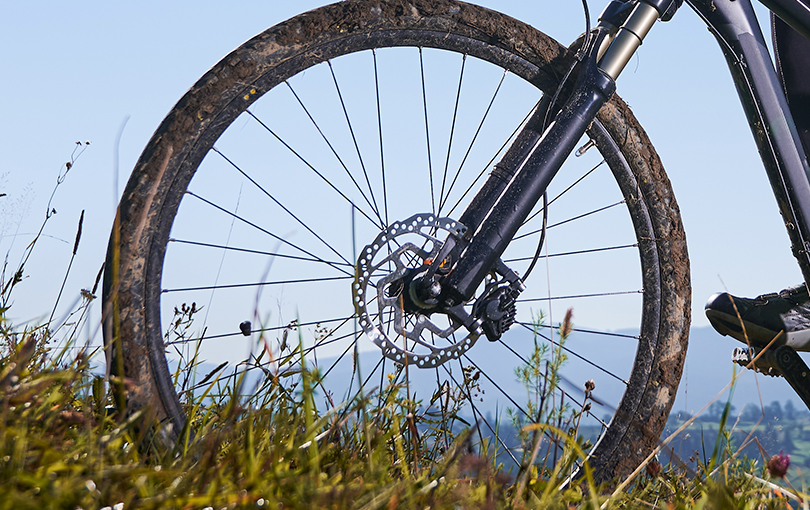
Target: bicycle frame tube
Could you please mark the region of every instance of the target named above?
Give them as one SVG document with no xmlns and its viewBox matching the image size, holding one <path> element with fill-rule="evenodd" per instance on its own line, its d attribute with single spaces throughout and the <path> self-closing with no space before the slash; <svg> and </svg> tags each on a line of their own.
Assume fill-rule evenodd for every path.
<svg viewBox="0 0 810 510">
<path fill-rule="evenodd" d="M 716 37 L 724 53 L 767 174 L 790 238 L 794 255 L 798 262 L 806 282 L 810 282 L 810 168 L 785 97 L 750 0 L 686 0 L 707 24 Z M 775 12 L 795 12 L 801 14 L 801 9 L 808 10 L 796 0 L 762 0 L 764 4 L 775 7 Z M 789 22 L 803 33 L 810 32 L 801 15 L 792 15 Z"/>
<path fill-rule="evenodd" d="M 761 3 L 767 7 L 789 25 L 797 31 L 803 34 L 805 37 L 810 38 L 810 8 L 797 0 L 760 0 Z"/>
</svg>

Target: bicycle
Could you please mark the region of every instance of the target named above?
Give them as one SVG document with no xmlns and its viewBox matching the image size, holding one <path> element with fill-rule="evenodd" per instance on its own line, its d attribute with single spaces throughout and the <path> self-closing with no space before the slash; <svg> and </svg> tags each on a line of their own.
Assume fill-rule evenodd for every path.
<svg viewBox="0 0 810 510">
<path fill-rule="evenodd" d="M 588 456 L 598 481 L 623 476 L 633 470 L 655 447 L 674 400 L 687 347 L 691 294 L 686 243 L 677 205 L 661 162 L 637 119 L 614 91 L 616 78 L 657 19 L 670 20 L 680 0 L 612 1 L 595 26 L 567 48 L 527 24 L 490 10 L 452 0 L 356 0 L 318 8 L 277 25 L 248 41 L 207 72 L 172 109 L 144 150 L 124 191 L 109 246 L 104 283 L 105 335 L 112 371 L 135 381 L 127 395 L 129 408 L 150 407 L 176 437 L 186 424 L 178 393 L 195 390 L 174 376 L 183 359 L 216 358 L 214 373 L 235 362 L 235 374 L 266 374 L 301 356 L 341 381 L 340 398 L 381 393 L 389 382 L 403 382 L 415 410 L 420 396 L 422 414 L 453 397 L 465 402 L 481 429 L 496 435 L 497 424 L 482 401 L 496 394 L 522 421 L 535 419 L 514 397 L 514 365 L 533 366 L 535 395 L 543 384 L 539 340 L 567 357 L 582 379 L 597 379 L 595 392 L 558 391 L 559 405 L 579 406 L 598 437 Z M 795 247 L 810 239 L 810 200 L 806 158 L 790 121 L 790 114 L 748 0 L 687 1 L 718 37 L 753 126 L 780 125 L 784 130 L 755 132 L 768 176 L 792 186 L 774 189 Z M 574 298 L 577 323 L 608 321 L 613 310 L 635 309 L 638 327 L 632 332 L 574 328 L 576 339 L 560 341 L 560 313 Z M 769 0 L 792 25 L 808 31 L 810 20 L 800 11 L 789 11 L 801 0 Z M 191 339 L 162 329 L 203 313 L 203 327 Z M 465 82 L 487 89 L 468 114 Z M 796 251 L 805 279 L 810 275 L 810 254 Z M 614 405 L 599 395 L 620 394 Z M 551 281 L 552 267 L 565 275 Z M 603 338 L 617 343 L 605 352 Z M 605 257 L 601 267 L 591 257 Z"/>
</svg>

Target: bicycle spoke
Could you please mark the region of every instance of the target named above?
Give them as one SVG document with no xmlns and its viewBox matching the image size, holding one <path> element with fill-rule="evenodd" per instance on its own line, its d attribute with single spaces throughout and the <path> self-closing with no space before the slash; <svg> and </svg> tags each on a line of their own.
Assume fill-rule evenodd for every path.
<svg viewBox="0 0 810 510">
<path fill-rule="evenodd" d="M 332 267 L 349 276 L 353 277 L 353 275 L 341 267 L 345 263 L 338 263 L 327 261 L 298 246 L 242 217 L 237 215 L 218 205 L 190 191 L 186 191 L 187 194 L 196 198 L 228 215 L 229 215 L 271 237 L 282 243 L 287 245 L 311 257 Z"/>
<path fill-rule="evenodd" d="M 299 96 L 287 80 L 285 83 L 296 99 L 299 104 L 335 157 L 361 195 L 369 206 L 376 214 L 380 222 L 381 229 L 386 226 L 379 215 L 379 211 L 372 204 L 368 197 L 366 197 L 353 175 L 349 170 L 335 149 L 309 111 Z"/>
<path fill-rule="evenodd" d="M 439 368 L 437 366 L 434 370 L 436 378 L 436 390 L 439 394 L 438 400 L 442 418 L 442 422 L 445 424 L 448 417 L 448 413 L 450 393 L 450 387 L 446 380 L 443 384 L 440 378 Z M 452 429 L 445 426 L 442 431 L 444 440 L 444 449 L 447 450 L 450 445 L 450 434 L 452 433 Z M 447 399 L 443 398 L 446 393 Z M 427 407 L 424 412 L 427 413 Z"/>
<path fill-rule="evenodd" d="M 341 336 L 335 337 L 327 340 L 331 335 L 333 333 L 338 330 L 349 321 L 353 317 L 349 317 L 344 322 L 333 329 L 330 334 L 321 339 L 315 344 L 307 348 L 302 349 L 301 353 L 294 352 L 284 357 L 278 358 L 275 362 L 280 363 L 286 362 L 288 359 L 299 358 L 303 355 L 304 356 L 311 353 L 316 349 L 324 347 L 333 344 L 350 337 L 355 334 L 353 332 L 347 333 Z"/>
<path fill-rule="evenodd" d="M 444 200 L 446 183 L 449 166 L 449 161 L 451 154 L 451 150 L 453 142 L 460 98 L 467 55 L 463 53 L 461 67 L 459 75 L 458 86 L 455 99 L 453 116 L 450 131 L 445 164 L 442 176 L 442 181 L 440 195 L 440 205 Z M 440 215 L 440 210 L 436 213 Z"/>
<path fill-rule="evenodd" d="M 473 397 L 468 378 L 465 374 L 464 368 L 461 364 L 461 358 L 457 359 L 462 379 L 463 377 L 463 386 L 458 384 L 458 382 L 453 378 L 450 367 L 446 367 L 448 374 L 454 381 L 459 390 L 464 391 L 468 402 L 472 410 L 474 419 L 476 423 L 480 421 L 485 421 L 483 418 L 483 414 L 479 411 Z M 480 427 L 477 427 L 477 431 L 482 445 L 484 441 L 483 436 L 481 433 Z"/>
<path fill-rule="evenodd" d="M 389 225 L 388 202 L 386 181 L 385 164 L 381 108 L 380 97 L 379 78 L 378 73 L 376 49 L 372 49 L 373 62 L 374 66 L 374 71 L 375 91 L 377 115 L 380 153 L 380 163 L 382 180 L 385 226 Z"/>
<path fill-rule="evenodd" d="M 505 342 L 504 342 L 502 338 L 497 341 L 518 358 L 524 366 L 529 366 L 531 362 L 521 355 Z M 559 379 L 567 384 L 574 389 L 581 389 L 581 386 L 574 383 L 562 374 L 558 372 L 556 375 Z M 606 426 L 608 425 L 597 416 L 589 411 L 588 415 L 592 417 Z M 616 409 L 603 402 L 598 402 L 612 412 Z M 572 398 L 572 401 L 581 407 L 583 405 Z M 544 380 L 549 383 L 549 378 L 544 374 Z M 548 326 L 539 326 L 543 328 Z M 569 392 L 569 398 L 571 395 Z"/>
<path fill-rule="evenodd" d="M 169 242 L 174 243 L 191 245 L 227 251 L 233 251 L 280 258 L 325 264 L 332 266 L 344 266 L 350 268 L 354 267 L 351 263 L 329 262 L 315 258 L 298 256 L 276 252 L 249 249 L 225 245 L 221 245 L 181 239 L 170 238 Z"/>
<path fill-rule="evenodd" d="M 247 373 L 253 370 L 258 369 L 265 371 L 267 367 L 274 363 L 278 365 L 282 365 L 291 359 L 295 360 L 294 366 L 298 365 L 300 368 L 300 357 L 314 352 L 315 350 L 351 337 L 355 333 L 348 333 L 341 336 L 332 338 L 328 340 L 334 332 L 338 330 L 349 321 L 353 317 L 349 317 L 336 327 L 327 335 L 321 339 L 314 345 L 304 349 L 300 353 L 294 350 L 291 354 L 273 359 L 261 364 L 250 365 L 240 373 Z M 176 341 L 174 342 L 165 342 L 167 346 L 185 342 Z M 278 375 L 290 375 L 291 371 L 288 369 Z M 341 360 L 339 359 L 333 363 L 329 371 Z M 236 376 L 239 372 L 235 372 L 229 377 Z M 349 347 L 350 349 L 354 344 L 354 340 Z M 206 338 L 199 338 L 200 342 Z M 345 356 L 345 353 L 341 356 Z"/>
<path fill-rule="evenodd" d="M 330 250 L 348 264 L 351 264 L 346 258 L 314 231 L 305 223 L 285 206 L 263 187 L 259 184 L 241 168 L 223 153 L 215 147 L 211 149 L 218 154 L 234 168 L 255 186 L 264 194 L 280 207 L 298 223 L 302 226 Z"/>
<path fill-rule="evenodd" d="M 428 110 L 426 92 L 424 71 L 424 67 L 422 47 L 419 47 L 419 55 L 421 86 L 425 125 L 427 156 L 429 179 L 429 188 L 431 199 L 431 212 L 437 216 L 439 213 L 436 207 L 434 192 L 434 182 L 431 151 L 428 116 Z"/>
<path fill-rule="evenodd" d="M 327 59 L 327 64 L 329 68 L 341 105 L 354 146 L 368 189 L 376 216 L 382 221 L 376 199 L 359 147 L 349 116 L 348 111 L 341 92 L 331 61 Z M 382 225 L 383 229 L 387 225 Z"/>
<path fill-rule="evenodd" d="M 596 209 L 554 224 L 548 226 L 546 230 L 584 218 L 616 207 L 625 203 L 625 199 L 613 204 Z M 536 229 L 534 230 L 514 237 L 513 241 L 540 233 L 542 229 Z"/>
<path fill-rule="evenodd" d="M 378 407 L 382 407 L 382 391 L 384 387 L 385 371 L 385 365 L 388 359 L 384 356 L 381 356 L 381 361 L 380 359 L 382 365 L 380 371 L 380 382 L 378 388 Z"/>
<path fill-rule="evenodd" d="M 502 345 L 519 359 L 520 359 L 524 366 L 529 366 L 530 362 L 501 339 L 499 339 L 499 343 Z M 558 372 L 554 375 L 561 381 L 564 382 L 570 387 L 575 390 L 582 390 L 581 386 L 574 383 L 564 375 Z M 593 396 L 590 399 L 611 412 L 615 412 L 615 408 L 609 404 L 600 401 Z M 587 415 L 599 422 L 603 427 L 607 427 L 607 423 L 590 411 L 586 411 Z M 571 396 L 571 393 L 568 393 L 569 397 L 578 407 L 582 408 L 583 404 Z M 545 374 L 542 375 L 546 383 L 551 383 L 550 378 Z"/>
<path fill-rule="evenodd" d="M 639 244 L 635 243 L 634 244 L 620 245 L 601 248 L 587 249 L 567 252 L 555 253 L 546 255 L 542 255 L 538 258 L 550 258 L 595 253 L 609 251 L 620 250 L 630 248 L 637 248 Z M 507 264 L 531 260 L 534 258 L 530 256 L 529 257 L 511 258 L 503 261 Z"/>
<path fill-rule="evenodd" d="M 358 391 L 352 399 L 359 398 L 362 393 L 364 397 L 370 395 L 376 390 L 378 395 L 381 395 L 382 390 L 382 386 L 375 388 L 368 388 L 368 384 L 375 375 L 378 369 L 383 368 L 380 372 L 381 374 L 381 385 L 384 374 L 384 363 L 385 357 L 380 356 L 380 358 L 364 380 L 360 382 Z M 350 408 L 347 406 L 341 414 L 341 420 L 350 412 Z"/>
<path fill-rule="evenodd" d="M 309 168 L 322 180 L 337 193 L 349 204 L 353 206 L 373 225 L 377 225 L 376 221 L 368 215 L 365 211 L 360 208 L 327 178 L 278 135 L 267 125 L 257 117 L 248 108 L 244 111 L 261 125 L 260 126 L 273 136 L 303 163 Z"/>
<path fill-rule="evenodd" d="M 504 72 L 490 100 L 482 118 L 463 157 L 447 191 L 446 195 L 440 204 L 439 208 L 440 212 L 444 205 L 447 201 L 461 173 L 463 167 L 467 160 L 469 155 L 488 116 L 496 98 L 509 71 L 504 71 Z"/>
<path fill-rule="evenodd" d="M 539 100 L 534 108 L 527 113 L 522 120 L 515 128 L 483 167 L 478 174 L 472 181 L 461 196 L 447 213 L 450 217 L 456 209 L 461 205 L 469 193 L 478 186 L 480 181 L 497 157 L 502 153 L 509 143 L 513 140 L 515 136 L 525 125 L 539 104 Z"/>
<path fill-rule="evenodd" d="M 577 328 L 571 328 L 571 333 L 582 333 L 614 337 L 632 339 L 638 341 L 640 336 L 627 334 L 604 331 L 593 330 L 589 329 Z M 552 325 L 542 324 L 538 326 L 538 329 L 547 329 L 549 328 L 559 330 L 561 326 L 557 325 L 557 326 Z"/>
<path fill-rule="evenodd" d="M 519 299 L 516 301 L 520 303 L 533 302 L 553 301 L 558 300 L 573 299 L 615 296 L 637 294 L 644 294 L 643 288 L 642 290 L 619 291 L 613 292 L 594 293 L 588 294 L 569 295 L 535 298 L 527 298 Z"/>
<path fill-rule="evenodd" d="M 484 371 L 465 353 L 463 356 L 468 362 L 472 364 L 478 372 L 482 375 L 502 394 L 514 405 L 516 409 L 522 413 L 525 416 L 530 418 L 530 416 L 526 410 L 519 404 L 505 391 Z"/>
<path fill-rule="evenodd" d="M 334 322 L 346 322 L 354 317 L 352 314 L 351 316 L 338 318 L 321 320 L 298 324 L 298 323 L 266 328 L 253 329 L 249 332 L 250 334 L 271 332 L 302 327 L 312 326 L 320 324 L 326 324 Z M 244 333 L 240 331 L 234 331 L 236 332 L 213 335 L 206 335 L 203 337 L 197 339 L 193 339 L 190 341 L 201 341 L 234 337 L 245 337 Z M 182 341 L 175 341 L 165 342 L 164 345 L 168 346 L 188 342 L 188 340 L 184 340 Z M 336 329 L 342 326 L 341 323 Z"/>
<path fill-rule="evenodd" d="M 292 284 L 311 283 L 320 283 L 330 281 L 354 279 L 352 276 L 342 276 L 338 277 L 330 277 L 316 278 L 262 282 L 256 282 L 233 284 L 226 284 L 206 286 L 162 289 L 161 293 L 184 292 L 218 289 L 228 289 L 250 287 L 255 287 Z"/>
<path fill-rule="evenodd" d="M 444 363 L 442 366 L 445 371 L 458 388 L 465 392 L 465 396 L 470 404 L 473 411 L 473 415 L 476 421 L 485 423 L 490 432 L 496 439 L 517 465 L 519 465 L 519 462 L 512 452 L 512 448 L 507 445 L 488 421 L 489 420 L 484 419 L 482 414 L 474 403 L 473 398 L 466 383 L 461 386 Z M 481 436 L 480 427 L 478 431 L 481 442 L 483 443 L 483 437 Z M 462 377 L 463 375 L 463 366 L 462 368 Z"/>
<path fill-rule="evenodd" d="M 218 285 L 227 252 L 228 254 L 227 248 L 222 251 L 220 261 L 214 281 L 214 285 Z M 203 327 L 206 325 L 213 301 L 214 294 L 213 290 L 210 295 L 204 318 L 203 319 Z M 225 246 L 229 245 L 236 219 L 237 218 L 232 218 L 229 228 Z M 238 212 L 240 201 L 241 203 L 242 187 L 240 184 L 240 187 L 237 202 L 234 208 L 234 213 Z"/>
<path fill-rule="evenodd" d="M 606 160 L 602 159 L 600 163 L 599 163 L 593 167 L 571 184 L 565 189 L 554 197 L 548 202 L 548 206 L 551 205 L 570 191 L 576 186 L 582 182 L 596 170 L 604 164 L 606 164 Z M 542 214 L 543 210 L 542 208 L 538 211 L 537 211 L 524 220 L 523 225 L 528 223 L 538 215 Z"/>
<path fill-rule="evenodd" d="M 566 352 L 617 380 L 627 385 L 627 381 L 621 377 L 604 368 L 585 357 L 565 346 L 560 344 L 554 340 L 537 331 L 534 325 L 521 322 L 517 323 L 526 329 L 531 331 L 538 336 L 549 342 L 556 347 L 560 348 Z"/>
<path fill-rule="evenodd" d="M 331 363 L 328 369 L 323 373 L 318 375 L 323 379 L 326 378 L 337 365 L 337 364 L 341 362 L 348 352 L 353 349 L 356 344 L 357 339 L 355 338 L 335 361 Z M 342 339 L 354 334 L 354 332 L 341 338 Z M 313 346 L 313 351 L 315 347 L 320 347 L 318 346 Z"/>
</svg>

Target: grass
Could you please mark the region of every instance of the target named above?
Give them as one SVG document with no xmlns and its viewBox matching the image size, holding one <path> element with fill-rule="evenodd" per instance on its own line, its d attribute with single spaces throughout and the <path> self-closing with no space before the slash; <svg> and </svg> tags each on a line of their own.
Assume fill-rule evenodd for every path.
<svg viewBox="0 0 810 510">
<path fill-rule="evenodd" d="M 566 446 L 555 464 L 540 456 L 517 478 L 504 473 L 486 456 L 472 449 L 469 429 L 454 436 L 450 450 L 415 459 L 403 433 L 408 427 L 407 409 L 393 396 L 378 407 L 363 401 L 345 403 L 343 412 L 318 413 L 312 399 L 317 373 L 303 371 L 300 385 L 291 394 L 277 386 L 265 392 L 261 405 L 244 406 L 235 386 L 224 385 L 217 397 L 201 396 L 187 402 L 188 415 L 198 434 L 187 446 L 168 449 L 155 439 L 160 437 L 160 424 L 148 422 L 146 414 L 119 415 L 107 382 L 92 370 L 90 352 L 50 349 L 45 328 L 16 330 L 4 322 L 0 376 L 0 508 L 470 508 L 785 508 L 787 504 L 800 505 L 785 489 L 773 487 L 762 465 L 733 455 L 728 434 L 721 429 L 717 451 L 708 458 L 698 455 L 694 474 L 674 466 L 651 464 L 620 493 L 607 486 L 596 488 L 584 482 L 561 490 L 562 475 L 581 452 L 575 437 L 545 424 L 524 424 L 528 437 L 541 430 L 560 436 Z M 364 428 L 363 416 L 376 416 L 377 423 Z M 714 437 L 706 437 L 706 444 L 712 446 Z"/>
<path fill-rule="evenodd" d="M 595 487 L 587 475 L 571 485 L 564 483 L 573 463 L 583 458 L 586 441 L 577 432 L 579 409 L 569 409 L 554 397 L 555 371 L 564 360 L 558 348 L 545 352 L 538 346 L 528 365 L 516 374 L 526 385 L 531 405 L 540 418 L 534 422 L 515 422 L 524 435 L 524 453 L 518 473 L 506 472 L 498 461 L 497 448 L 475 443 L 475 426 L 420 434 L 409 402 L 394 378 L 383 399 L 355 398 L 320 411 L 313 398 L 321 377 L 300 355 L 287 358 L 298 365 L 297 378 L 288 385 L 272 374 L 246 400 L 242 379 L 216 376 L 195 381 L 203 390 L 185 392 L 185 411 L 195 433 L 188 441 L 166 446 L 161 424 L 151 421 L 149 412 L 120 413 L 112 388 L 125 387 L 128 381 L 100 376 L 93 366 L 95 352 L 77 342 L 96 288 L 91 289 L 65 322 L 17 326 L 7 320 L 12 295 L 24 280 L 25 262 L 37 239 L 28 246 L 22 264 L 8 276 L 4 270 L 0 298 L 0 508 L 130 509 L 139 508 L 219 509 L 224 508 L 592 508 L 752 508 L 808 507 L 805 493 L 776 486 L 762 463 L 736 455 L 724 423 L 714 437 L 705 437 L 706 452 L 695 453 L 693 466 L 661 465 L 653 458 L 633 479 Z M 540 448 L 542 436 L 555 438 L 562 448 Z M 182 335 L 190 328 L 184 319 L 172 334 Z M 81 238 L 81 221 L 74 246 L 74 257 Z"/>
</svg>

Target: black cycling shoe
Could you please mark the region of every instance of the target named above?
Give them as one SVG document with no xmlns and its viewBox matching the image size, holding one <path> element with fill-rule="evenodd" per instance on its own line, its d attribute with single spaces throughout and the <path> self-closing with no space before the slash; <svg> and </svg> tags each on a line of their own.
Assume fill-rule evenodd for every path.
<svg viewBox="0 0 810 510">
<path fill-rule="evenodd" d="M 785 332 L 775 341 L 774 346 L 788 344 L 797 350 L 810 351 L 810 298 L 806 285 L 802 284 L 784 290 L 778 293 L 762 295 L 754 299 L 732 296 L 727 293 L 712 294 L 704 308 L 711 325 L 720 333 L 756 347 L 763 347 L 772 341 L 780 332 Z"/>
</svg>

